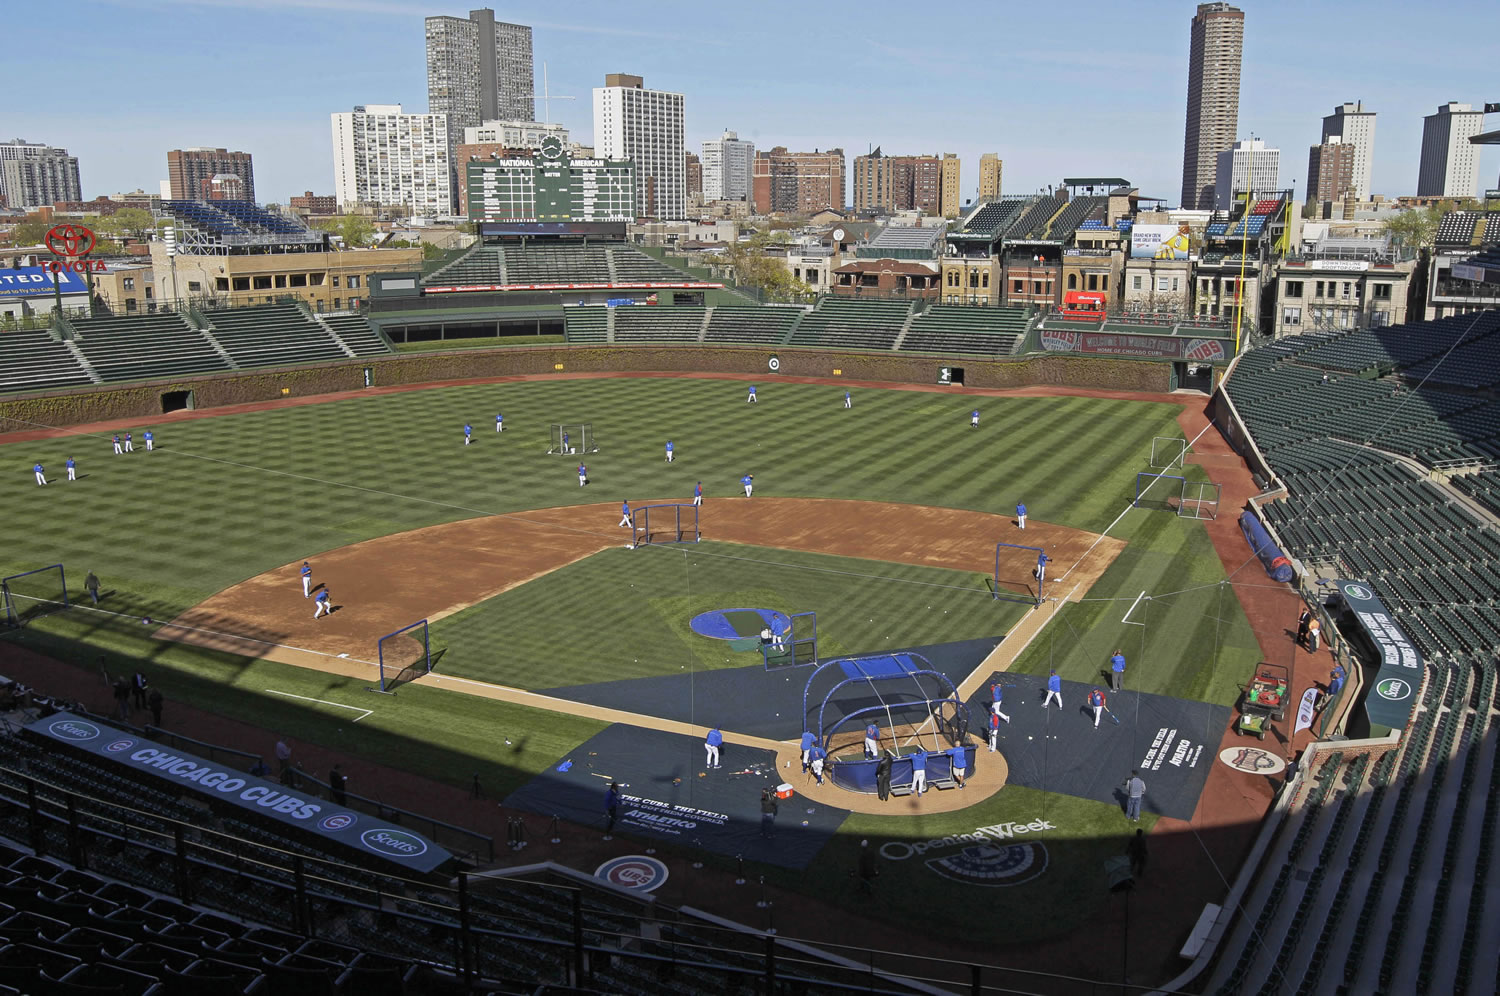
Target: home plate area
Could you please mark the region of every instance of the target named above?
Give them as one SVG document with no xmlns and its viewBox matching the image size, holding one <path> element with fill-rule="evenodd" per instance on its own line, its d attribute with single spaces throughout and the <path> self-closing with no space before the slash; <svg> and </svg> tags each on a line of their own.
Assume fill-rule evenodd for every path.
<svg viewBox="0 0 1500 996">
<path fill-rule="evenodd" d="M 721 750 L 721 767 L 706 771 L 703 739 L 615 723 L 503 800 L 505 805 L 603 830 L 606 824 L 605 797 L 611 781 L 619 784 L 622 797 L 614 832 L 650 841 L 659 840 L 795 869 L 806 868 L 847 817 L 848 811 L 812 802 L 798 795 L 780 801 L 770 837 L 762 836 L 761 790 L 774 788 L 784 780 L 771 750 L 737 745 L 728 737 Z"/>
<path fill-rule="evenodd" d="M 969 701 L 977 735 L 987 735 L 992 684 L 1003 686 L 1003 711 L 1012 721 L 1000 723 L 998 745 L 1009 765 L 1008 783 L 1124 806 L 1124 783 L 1135 768 L 1147 786 L 1142 809 L 1182 820 L 1191 819 L 1231 713 L 1227 706 L 1130 691 L 1111 692 L 1105 687 L 1108 709 L 1120 722 L 1114 723 L 1106 712 L 1096 730 L 1092 711 L 1086 707 L 1085 698 L 1095 685 L 1063 681 L 1061 694 L 1064 707 L 1041 708 L 1046 695 L 1046 677 L 995 672 Z"/>
</svg>

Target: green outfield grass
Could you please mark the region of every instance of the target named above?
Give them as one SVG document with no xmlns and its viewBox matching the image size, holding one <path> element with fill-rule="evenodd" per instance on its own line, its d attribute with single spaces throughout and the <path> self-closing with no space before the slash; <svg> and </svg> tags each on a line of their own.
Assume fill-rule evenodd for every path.
<svg viewBox="0 0 1500 996">
<path fill-rule="evenodd" d="M 707 541 L 703 544 L 607 550 L 452 615 L 432 626 L 432 650 L 443 650 L 442 671 L 491 682 L 535 689 L 761 663 L 758 654 L 731 652 L 728 642 L 692 633 L 689 620 L 700 612 L 741 607 L 817 613 L 820 655 L 829 656 L 1003 635 L 1030 607 L 1018 603 L 994 600 L 975 574 Z"/>
</svg>

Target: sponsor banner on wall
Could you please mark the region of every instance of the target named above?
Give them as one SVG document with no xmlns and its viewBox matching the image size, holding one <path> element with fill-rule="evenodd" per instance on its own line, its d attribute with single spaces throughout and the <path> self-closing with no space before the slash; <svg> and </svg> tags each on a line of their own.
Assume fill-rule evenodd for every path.
<svg viewBox="0 0 1500 996">
<path fill-rule="evenodd" d="M 1217 339 L 1088 332 L 1042 328 L 1041 333 L 1041 345 L 1045 351 L 1090 353 L 1108 355 L 1181 359 L 1199 362 L 1219 362 L 1228 359 L 1228 349 L 1224 340 Z"/>
<path fill-rule="evenodd" d="M 43 267 L 21 267 L 0 270 L 0 299 L 21 299 L 53 296 L 59 288 L 63 296 L 88 294 L 88 287 L 82 274 L 66 270 L 52 271 Z"/>
<path fill-rule="evenodd" d="M 1380 664 L 1371 693 L 1366 695 L 1365 708 L 1371 723 L 1395 729 L 1404 729 L 1410 717 L 1424 674 L 1424 664 L 1420 653 L 1403 632 L 1371 588 L 1363 582 L 1336 580 L 1335 587 L 1380 655 Z"/>
<path fill-rule="evenodd" d="M 452 859 L 450 853 L 418 834 L 365 814 L 352 812 L 317 798 L 197 756 L 172 749 L 118 729 L 64 712 L 31 723 L 26 729 L 30 733 L 130 768 L 133 772 L 170 785 L 175 791 L 238 807 L 248 815 L 266 817 L 389 862 L 409 872 L 432 872 Z"/>
</svg>

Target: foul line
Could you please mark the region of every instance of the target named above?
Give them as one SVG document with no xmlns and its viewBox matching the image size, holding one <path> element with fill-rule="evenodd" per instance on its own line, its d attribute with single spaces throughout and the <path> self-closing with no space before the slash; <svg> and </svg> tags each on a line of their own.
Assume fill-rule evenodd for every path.
<svg viewBox="0 0 1500 996">
<path fill-rule="evenodd" d="M 374 710 L 351 706 L 335 702 L 272 689 L 264 689 L 266 693 L 312 702 L 330 705 L 335 707 L 363 713 L 350 722 L 358 722 L 372 714 Z"/>
</svg>

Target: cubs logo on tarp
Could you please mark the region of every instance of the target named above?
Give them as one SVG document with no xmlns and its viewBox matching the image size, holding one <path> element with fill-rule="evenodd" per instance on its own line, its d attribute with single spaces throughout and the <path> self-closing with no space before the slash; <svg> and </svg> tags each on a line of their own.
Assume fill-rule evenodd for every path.
<svg viewBox="0 0 1500 996">
<path fill-rule="evenodd" d="M 1225 359 L 1227 354 L 1223 341 L 1210 339 L 1193 339 L 1188 342 L 1183 354 L 1184 359 L 1199 361 L 1209 360 L 1214 361 Z"/>
<path fill-rule="evenodd" d="M 1041 335 L 1041 344 L 1044 350 L 1051 351 L 1077 351 L 1081 346 L 1084 339 L 1080 332 L 1043 329 Z"/>
<path fill-rule="evenodd" d="M 619 887 L 645 892 L 653 892 L 667 880 L 669 872 L 664 863 L 654 858 L 642 855 L 630 855 L 609 860 L 599 866 L 594 873 L 596 877 Z"/>
<path fill-rule="evenodd" d="M 346 829 L 354 825 L 357 821 L 357 816 L 343 811 L 325 816 L 319 823 L 320 829 L 331 832 Z"/>
<path fill-rule="evenodd" d="M 1044 844 L 1036 842 L 1007 845 L 980 844 L 965 847 L 951 855 L 926 859 L 926 866 L 940 876 L 960 883 L 988 887 L 1007 887 L 1019 885 L 1039 877 L 1047 868 L 1048 854 Z"/>
<path fill-rule="evenodd" d="M 1265 775 L 1273 775 L 1286 769 L 1286 761 L 1281 757 L 1256 747 L 1229 747 L 1220 752 L 1219 757 L 1222 762 L 1234 769 L 1242 772 Z"/>
<path fill-rule="evenodd" d="M 129 739 L 123 739 L 112 742 L 104 748 L 106 752 L 117 753 L 131 749 L 135 745 L 136 741 Z"/>
</svg>

